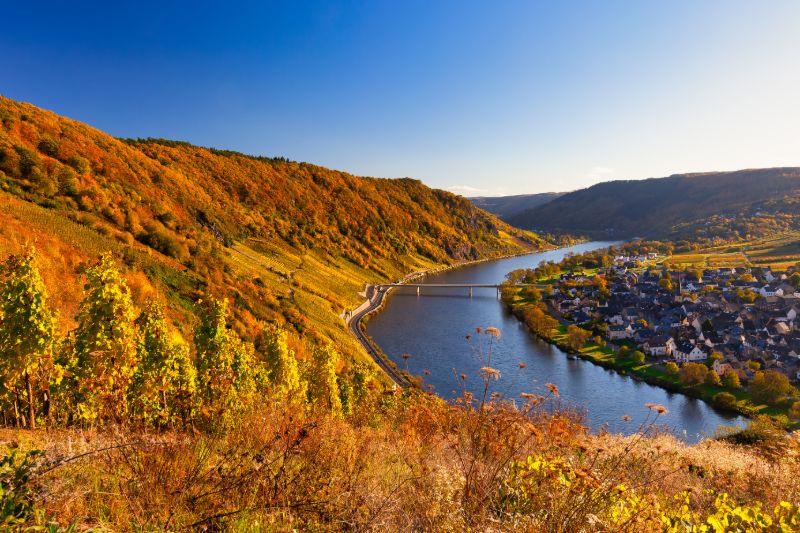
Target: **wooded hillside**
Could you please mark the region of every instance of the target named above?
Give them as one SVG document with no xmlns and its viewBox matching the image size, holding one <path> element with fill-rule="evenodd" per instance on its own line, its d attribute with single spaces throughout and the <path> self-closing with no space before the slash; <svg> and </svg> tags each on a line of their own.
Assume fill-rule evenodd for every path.
<svg viewBox="0 0 800 533">
<path fill-rule="evenodd" d="M 365 282 L 394 280 L 408 272 L 429 266 L 522 251 L 543 244 L 536 235 L 516 230 L 474 206 L 468 200 L 409 179 L 394 180 L 359 177 L 309 164 L 198 147 L 187 143 L 154 139 L 119 140 L 84 124 L 29 105 L 0 97 L 0 256 L 17 253 L 31 243 L 40 251 L 40 267 L 63 317 L 61 329 L 69 329 L 81 295 L 81 271 L 107 249 L 123 261 L 136 304 L 153 294 L 163 296 L 170 316 L 188 336 L 195 321 L 195 302 L 208 293 L 233 300 L 234 326 L 244 339 L 254 339 L 267 320 L 283 321 L 304 337 L 333 339 L 350 357 L 361 351 L 342 327 L 338 314 L 358 304 Z"/>
<path fill-rule="evenodd" d="M 720 239 L 734 240 L 765 234 L 798 225 L 794 218 L 798 211 L 796 199 L 800 192 L 800 168 L 772 168 L 710 173 L 674 175 L 669 177 L 640 180 L 606 182 L 564 195 L 552 201 L 508 218 L 509 223 L 521 227 L 547 231 L 589 235 L 595 237 L 628 237 L 639 236 L 655 238 Z"/>
</svg>

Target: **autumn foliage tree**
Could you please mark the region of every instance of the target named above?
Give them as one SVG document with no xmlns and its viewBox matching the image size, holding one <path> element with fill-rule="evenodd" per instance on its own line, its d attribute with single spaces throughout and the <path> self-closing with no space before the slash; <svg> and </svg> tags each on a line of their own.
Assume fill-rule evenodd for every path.
<svg viewBox="0 0 800 533">
<path fill-rule="evenodd" d="M 17 398 L 22 388 L 28 404 L 27 426 L 35 429 L 37 412 L 35 390 L 42 393 L 48 402 L 49 371 L 52 366 L 56 319 L 53 311 L 49 308 L 47 291 L 35 263 L 36 256 L 32 249 L 23 256 L 11 256 L 2 269 L 0 285 L 0 368 L 5 390 L 13 393 L 15 417 L 19 421 L 20 416 Z"/>
<path fill-rule="evenodd" d="M 705 384 L 713 386 L 717 386 L 721 384 L 721 380 L 719 375 L 713 370 L 708 370 L 705 377 Z"/>
<path fill-rule="evenodd" d="M 63 339 L 58 339 L 55 314 L 48 308 L 46 287 L 35 265 L 34 252 L 21 256 L 11 256 L 0 268 L 0 384 L 4 395 L 3 416 L 7 424 L 9 408 L 12 422 L 35 427 L 38 414 L 37 398 L 42 397 L 41 414 L 48 416 L 51 407 L 50 392 L 53 387 L 55 418 L 68 424 L 77 421 L 92 423 L 126 423 L 158 429 L 192 424 L 199 409 L 208 416 L 237 414 L 254 402 L 256 392 L 275 394 L 279 398 L 289 398 L 336 415 L 348 414 L 370 394 L 371 372 L 360 363 L 353 366 L 352 375 L 338 375 L 340 355 L 330 343 L 311 347 L 312 358 L 301 365 L 292 347 L 303 346 L 292 342 L 286 329 L 273 322 L 261 331 L 258 357 L 252 343 L 243 341 L 231 327 L 227 300 L 210 298 L 200 304 L 200 323 L 195 327 L 194 344 L 197 356 L 192 359 L 190 348 L 171 327 L 161 304 L 150 299 L 137 317 L 128 283 L 109 253 L 86 270 L 85 294 L 77 316 L 78 327 Z"/>
<path fill-rule="evenodd" d="M 727 387 L 735 389 L 741 388 L 741 384 L 739 376 L 734 370 L 730 369 L 726 370 L 722 377 L 722 384 Z"/>
<path fill-rule="evenodd" d="M 523 314 L 523 319 L 526 325 L 535 333 L 544 337 L 550 337 L 553 330 L 557 328 L 559 323 L 556 319 L 550 316 L 537 306 L 531 306 L 524 309 Z"/>
<path fill-rule="evenodd" d="M 762 403 L 771 404 L 777 403 L 779 400 L 796 392 L 794 388 L 789 381 L 785 374 L 771 370 L 757 372 L 749 385 L 749 390 L 754 401 Z"/>
<path fill-rule="evenodd" d="M 289 348 L 287 331 L 276 324 L 271 324 L 265 329 L 263 348 L 269 380 L 277 392 L 285 397 L 302 397 L 302 383 L 297 360 L 293 351 Z"/>
<path fill-rule="evenodd" d="M 591 332 L 575 325 L 569 325 L 567 329 L 567 343 L 570 348 L 575 351 L 579 351 L 584 346 L 586 342 L 591 336 Z"/>
<path fill-rule="evenodd" d="M 227 322 L 229 317 L 227 300 L 212 299 L 205 304 L 200 323 L 195 331 L 196 362 L 199 391 L 205 405 L 213 407 L 217 412 L 225 412 L 238 409 L 247 404 L 254 389 L 254 355 L 252 345 L 242 341 L 234 331 L 228 328 Z"/>
<path fill-rule="evenodd" d="M 674 362 L 670 361 L 665 366 L 665 371 L 668 376 L 674 377 L 679 376 L 679 369 L 678 365 Z"/>
<path fill-rule="evenodd" d="M 705 382 L 708 371 L 707 367 L 704 365 L 699 363 L 687 362 L 682 365 L 679 372 L 680 381 L 687 386 L 693 386 L 701 384 Z"/>
<path fill-rule="evenodd" d="M 530 300 L 534 302 L 538 302 L 542 300 L 542 293 L 537 287 L 533 286 L 528 286 L 521 289 L 520 293 L 523 298 Z"/>
<path fill-rule="evenodd" d="M 794 401 L 791 406 L 788 412 L 788 417 L 792 420 L 800 420 L 800 401 Z"/>
<path fill-rule="evenodd" d="M 170 334 L 162 305 L 150 300 L 135 322 L 138 329 L 137 350 L 139 362 L 128 392 L 132 418 L 140 424 L 163 427 L 179 420 L 185 423 L 191 418 L 196 392 L 196 373 L 186 345 L 170 341 Z"/>
<path fill-rule="evenodd" d="M 339 354 L 330 344 L 313 350 L 312 360 L 309 372 L 308 385 L 308 395 L 312 408 L 328 411 L 336 415 L 342 413 L 342 406 L 336 372 Z"/>
<path fill-rule="evenodd" d="M 714 395 L 713 400 L 714 404 L 721 408 L 731 410 L 735 408 L 737 401 L 736 397 L 732 394 L 728 392 L 720 392 Z"/>
<path fill-rule="evenodd" d="M 99 419 L 120 420 L 128 414 L 127 391 L 137 365 L 136 329 L 134 324 L 135 314 L 128 286 L 110 255 L 105 253 L 97 264 L 86 270 L 87 281 L 85 297 L 81 304 L 78 319 L 79 324 L 74 336 L 74 355 L 70 367 L 76 395 L 79 414 L 82 419 L 92 421 Z"/>
</svg>

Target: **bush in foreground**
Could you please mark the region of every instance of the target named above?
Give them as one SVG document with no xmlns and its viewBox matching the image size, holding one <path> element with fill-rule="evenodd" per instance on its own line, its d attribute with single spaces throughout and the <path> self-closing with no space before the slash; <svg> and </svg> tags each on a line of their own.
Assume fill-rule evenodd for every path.
<svg viewBox="0 0 800 533">
<path fill-rule="evenodd" d="M 223 432 L 144 433 L 119 427 L 95 431 L 62 430 L 46 433 L 4 430 L 3 441 L 21 443 L 18 451 L 9 450 L 0 479 L 13 516 L 4 517 L 19 528 L 56 521 L 61 527 L 152 530 L 204 529 L 217 531 L 268 530 L 462 531 L 466 530 L 531 531 L 794 531 L 800 524 L 800 511 L 794 504 L 800 496 L 799 446 L 796 440 L 771 430 L 770 437 L 777 440 L 771 454 L 727 441 L 707 440 L 691 447 L 656 429 L 655 422 L 668 415 L 662 406 L 649 405 L 651 415 L 632 436 L 588 433 L 577 414 L 558 408 L 558 389 L 550 384 L 544 394 L 526 394 L 518 401 L 502 400 L 491 393 L 491 383 L 501 376 L 488 365 L 482 373 L 485 386 L 482 395 L 464 394 L 456 403 L 415 392 L 385 395 L 347 416 L 306 409 L 299 403 L 268 395 Z M 20 449 L 43 448 L 47 453 L 27 455 Z"/>
</svg>

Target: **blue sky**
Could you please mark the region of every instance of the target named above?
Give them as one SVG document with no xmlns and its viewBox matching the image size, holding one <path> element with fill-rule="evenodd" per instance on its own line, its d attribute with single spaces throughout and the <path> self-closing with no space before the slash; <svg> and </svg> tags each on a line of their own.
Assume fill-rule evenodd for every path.
<svg viewBox="0 0 800 533">
<path fill-rule="evenodd" d="M 162 137 L 263 155 L 280 155 L 364 175 L 419 178 L 429 185 L 466 194 L 509 194 L 574 189 L 610 179 L 635 179 L 681 172 L 800 165 L 800 31 L 800 2 L 685 1 L 530 2 L 412 1 L 316 2 L 14 2 L 4 6 L 0 48 L 0 94 L 50 109 L 122 137 Z"/>
</svg>

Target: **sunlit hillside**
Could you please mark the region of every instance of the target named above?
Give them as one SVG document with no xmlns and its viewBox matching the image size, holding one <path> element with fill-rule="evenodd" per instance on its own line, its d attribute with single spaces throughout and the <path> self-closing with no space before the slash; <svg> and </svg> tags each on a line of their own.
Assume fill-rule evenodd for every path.
<svg viewBox="0 0 800 533">
<path fill-rule="evenodd" d="M 82 123 L 0 96 L 0 256 L 18 252 L 31 243 L 39 250 L 42 273 L 61 311 L 62 329 L 68 330 L 81 293 L 81 272 L 85 264 L 108 249 L 124 262 L 136 303 L 155 293 L 167 300 L 168 312 L 184 335 L 191 335 L 195 303 L 206 293 L 229 298 L 234 304 L 235 328 L 244 339 L 255 339 L 266 320 L 284 321 L 303 338 L 331 338 L 351 360 L 362 353 L 343 327 L 339 314 L 358 305 L 366 281 L 389 281 L 425 267 L 524 251 L 546 244 L 534 234 L 514 229 L 455 195 L 426 187 L 419 180 L 363 178 L 309 164 L 196 147 L 185 143 L 160 140 L 119 140 Z"/>
</svg>

